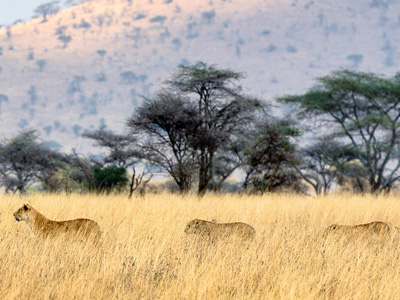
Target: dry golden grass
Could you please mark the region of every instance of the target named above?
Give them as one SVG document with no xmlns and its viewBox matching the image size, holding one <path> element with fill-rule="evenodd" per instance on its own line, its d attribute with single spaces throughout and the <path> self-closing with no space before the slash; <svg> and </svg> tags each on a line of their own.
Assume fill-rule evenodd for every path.
<svg viewBox="0 0 400 300">
<path fill-rule="evenodd" d="M 73 195 L 38 195 L 26 197 L 1 196 L 0 207 L 0 268 L 1 272 L 0 299 L 290 299 L 396 299 L 400 293 L 400 253 L 398 249 L 395 226 L 400 225 L 400 204 L 398 197 L 383 197 L 340 195 L 318 198 L 284 195 L 244 196 L 228 195 L 222 196 L 208 195 L 201 199 L 189 196 L 183 198 L 175 195 L 164 194 L 129 200 L 121 196 L 102 197 Z M 52 220 L 64 220 L 84 217 L 97 221 L 103 230 L 103 245 L 97 248 L 79 241 L 65 242 L 62 238 L 42 240 L 33 238 L 24 222 L 15 223 L 12 213 L 24 203 L 30 203 L 40 212 Z M 223 241 L 211 243 L 204 239 L 184 233 L 185 224 L 195 218 L 210 220 L 215 219 L 219 222 L 246 222 L 256 229 L 256 238 L 247 244 L 240 241 Z M 333 223 L 344 224 L 359 224 L 377 220 L 390 223 L 393 230 L 390 238 L 386 240 L 348 240 L 339 238 L 324 240 L 322 234 L 325 228 Z"/>
</svg>

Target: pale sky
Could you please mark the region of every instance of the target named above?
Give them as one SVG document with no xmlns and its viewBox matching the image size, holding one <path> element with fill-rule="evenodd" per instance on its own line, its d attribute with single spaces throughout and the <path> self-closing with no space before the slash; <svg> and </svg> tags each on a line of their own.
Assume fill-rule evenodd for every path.
<svg viewBox="0 0 400 300">
<path fill-rule="evenodd" d="M 9 25 L 13 23 L 20 18 L 24 21 L 31 19 L 34 14 L 34 10 L 41 4 L 50 2 L 53 0 L 0 0 L 0 25 Z"/>
</svg>

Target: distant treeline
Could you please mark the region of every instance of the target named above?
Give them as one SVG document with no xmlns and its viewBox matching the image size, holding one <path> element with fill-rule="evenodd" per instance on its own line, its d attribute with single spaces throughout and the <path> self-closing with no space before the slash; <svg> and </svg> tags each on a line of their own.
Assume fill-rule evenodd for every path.
<svg viewBox="0 0 400 300">
<path fill-rule="evenodd" d="M 95 146 L 103 148 L 106 153 L 103 157 L 83 156 L 77 153 L 65 154 L 49 148 L 46 143 L 40 142 L 35 130 L 26 130 L 0 144 L 0 184 L 7 193 L 26 193 L 29 187 L 48 192 L 125 192 L 131 196 L 135 192 L 144 192 L 154 174 L 161 173 L 170 177 L 170 182 L 164 187 L 182 193 L 195 192 L 202 197 L 207 191 L 220 192 L 229 191 L 255 193 L 282 191 L 304 193 L 312 190 L 317 194 L 325 194 L 335 187 L 358 192 L 388 192 L 397 186 L 400 176 L 400 73 L 390 79 L 371 73 L 342 70 L 318 79 L 317 84 L 304 94 L 281 97 L 271 102 L 245 95 L 240 85 L 241 73 L 200 62 L 194 65 L 178 66 L 160 89 L 151 96 L 145 97 L 126 122 L 128 130 L 124 133 L 116 133 L 104 127 L 84 133 L 84 137 L 93 140 Z M 276 117 L 277 107 L 281 113 Z"/>
</svg>

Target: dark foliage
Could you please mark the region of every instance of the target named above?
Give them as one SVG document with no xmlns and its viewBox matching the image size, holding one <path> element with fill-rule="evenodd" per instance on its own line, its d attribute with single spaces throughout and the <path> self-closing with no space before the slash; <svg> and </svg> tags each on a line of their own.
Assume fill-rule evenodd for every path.
<svg viewBox="0 0 400 300">
<path fill-rule="evenodd" d="M 170 91 L 164 90 L 158 93 L 151 99 L 145 99 L 144 103 L 137 109 L 135 114 L 126 122 L 131 129 L 132 134 L 141 135 L 141 146 L 144 157 L 154 165 L 159 167 L 173 178 L 179 187 L 182 193 L 187 193 L 190 189 L 192 183 L 194 170 L 196 169 L 197 163 L 195 152 L 192 147 L 194 135 L 198 127 L 198 121 L 195 108 L 189 101 Z"/>
<path fill-rule="evenodd" d="M 243 126 L 252 121 L 254 112 L 262 106 L 259 100 L 243 95 L 242 90 L 238 82 L 244 75 L 228 70 L 222 70 L 206 64 L 202 62 L 196 64 L 188 66 L 179 66 L 177 71 L 167 83 L 178 93 L 186 96 L 190 101 L 196 105 L 196 115 L 199 122 L 192 142 L 192 146 L 196 153 L 199 168 L 198 179 L 198 194 L 203 196 L 206 191 L 210 182 L 214 176 L 214 161 L 217 151 L 224 145 L 230 142 L 231 138 L 240 132 Z"/>
<path fill-rule="evenodd" d="M 293 171 L 292 166 L 295 162 L 295 148 L 294 143 L 291 138 L 299 136 L 299 131 L 289 120 L 272 120 L 270 121 L 261 123 L 257 125 L 249 140 L 246 148 L 244 152 L 244 168 L 246 175 L 243 185 L 244 190 L 248 190 L 251 186 L 251 192 L 271 192 L 281 190 L 288 190 L 300 192 L 305 188 L 301 185 L 299 176 Z"/>
<path fill-rule="evenodd" d="M 108 194 L 115 189 L 121 191 L 127 184 L 129 180 L 128 179 L 126 169 L 123 167 L 119 167 L 115 165 L 102 168 L 98 167 L 94 167 L 94 182 L 96 190 L 100 193 L 104 192 Z"/>
</svg>

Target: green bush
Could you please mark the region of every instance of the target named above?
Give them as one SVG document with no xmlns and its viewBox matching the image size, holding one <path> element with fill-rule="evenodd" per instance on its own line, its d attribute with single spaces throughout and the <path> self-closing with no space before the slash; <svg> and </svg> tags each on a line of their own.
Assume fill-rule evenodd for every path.
<svg viewBox="0 0 400 300">
<path fill-rule="evenodd" d="M 98 192 L 104 192 L 109 193 L 116 189 L 116 190 L 120 191 L 127 185 L 128 181 L 126 169 L 123 167 L 119 167 L 115 165 L 110 166 L 102 168 L 98 167 L 94 167 L 94 179 L 95 187 Z"/>
</svg>

